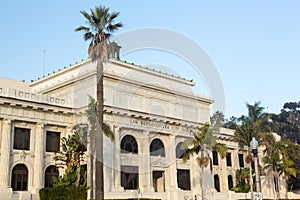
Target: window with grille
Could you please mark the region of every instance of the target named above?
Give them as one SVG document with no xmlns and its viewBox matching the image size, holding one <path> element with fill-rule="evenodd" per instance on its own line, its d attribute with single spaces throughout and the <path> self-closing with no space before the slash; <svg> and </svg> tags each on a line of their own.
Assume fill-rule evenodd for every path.
<svg viewBox="0 0 300 200">
<path fill-rule="evenodd" d="M 177 183 L 179 188 L 183 190 L 191 190 L 190 175 L 190 171 L 188 170 L 177 169 Z"/>
<path fill-rule="evenodd" d="M 14 132 L 14 143 L 13 148 L 19 150 L 29 150 L 30 148 L 30 129 L 22 128 L 15 127 Z"/>
<path fill-rule="evenodd" d="M 58 132 L 47 131 L 46 136 L 46 151 L 49 152 L 58 152 L 60 149 L 60 133 Z"/>
<path fill-rule="evenodd" d="M 54 177 L 58 178 L 59 174 L 59 173 L 58 169 L 54 166 L 51 166 L 47 167 L 47 168 L 45 172 L 45 188 L 48 188 L 53 187 L 53 177 Z"/>
<path fill-rule="evenodd" d="M 158 156 L 165 157 L 165 149 L 163 144 L 161 140 L 159 139 L 155 139 L 151 142 L 150 147 L 150 155 L 153 156 Z"/>
<path fill-rule="evenodd" d="M 139 188 L 139 178 L 138 167 L 136 166 L 121 166 L 121 186 L 124 187 L 125 190 L 135 190 Z"/>
<path fill-rule="evenodd" d="M 134 137 L 130 135 L 127 135 L 122 139 L 121 144 L 121 152 L 124 153 L 133 153 L 137 154 L 138 152 L 138 146 L 136 141 Z"/>
<path fill-rule="evenodd" d="M 27 191 L 28 189 L 28 171 L 27 167 L 23 164 L 17 164 L 13 169 L 12 173 L 11 186 L 14 192 L 15 191 Z"/>
<path fill-rule="evenodd" d="M 176 158 L 178 159 L 182 159 L 184 154 L 185 153 L 187 149 L 182 148 L 183 142 L 181 142 L 177 144 L 176 149 Z"/>
</svg>

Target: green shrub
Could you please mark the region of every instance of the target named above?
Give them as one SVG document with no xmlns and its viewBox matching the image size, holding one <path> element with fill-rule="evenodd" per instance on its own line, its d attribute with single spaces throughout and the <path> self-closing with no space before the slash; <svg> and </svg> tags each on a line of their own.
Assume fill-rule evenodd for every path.
<svg viewBox="0 0 300 200">
<path fill-rule="evenodd" d="M 39 193 L 40 199 L 41 200 L 86 200 L 87 198 L 87 188 L 85 187 L 77 187 L 74 186 L 70 187 L 63 187 L 45 188 L 41 189 Z"/>
</svg>

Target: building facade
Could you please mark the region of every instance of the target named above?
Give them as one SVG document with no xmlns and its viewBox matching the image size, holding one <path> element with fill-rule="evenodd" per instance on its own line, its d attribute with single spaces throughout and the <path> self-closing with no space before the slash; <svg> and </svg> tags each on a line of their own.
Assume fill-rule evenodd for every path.
<svg viewBox="0 0 300 200">
<path fill-rule="evenodd" d="M 104 120 L 114 132 L 115 140 L 111 141 L 104 136 L 104 165 L 105 199 L 114 199 L 147 198 L 154 199 L 200 199 L 203 192 L 208 199 L 221 199 L 233 193 L 228 192 L 235 184 L 235 170 L 246 166 L 244 162 L 245 152 L 238 149 L 238 144 L 233 140 L 233 131 L 222 129 L 217 135 L 219 142 L 225 143 L 229 149 L 226 159 L 222 160 L 216 152 L 209 153 L 213 163 L 213 170 L 206 168 L 201 170 L 197 162 L 197 155 L 183 163 L 182 155 L 184 151 L 180 146 L 201 124 L 209 123 L 212 99 L 192 93 L 194 84 L 192 81 L 121 61 L 113 59 L 104 65 Z M 52 186 L 52 177 L 63 173 L 63 169 L 57 169 L 53 157 L 60 147 L 60 139 L 72 133 L 72 127 L 76 124 L 87 123 L 85 112 L 87 108 L 89 96 L 96 98 L 96 64 L 87 59 L 28 84 L 21 82 L 0 78 L 0 143 L 1 147 L 0 164 L 0 199 L 38 199 L 39 189 Z M 90 171 L 91 164 L 88 158 L 92 151 L 87 147 L 88 151 L 84 155 L 87 171 Z M 88 183 L 93 185 L 94 181 L 88 175 Z"/>
</svg>

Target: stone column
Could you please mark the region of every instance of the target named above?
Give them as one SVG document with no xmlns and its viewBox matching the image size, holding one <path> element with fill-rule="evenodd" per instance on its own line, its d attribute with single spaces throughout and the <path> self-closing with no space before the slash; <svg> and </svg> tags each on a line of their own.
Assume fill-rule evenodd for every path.
<svg viewBox="0 0 300 200">
<path fill-rule="evenodd" d="M 168 185 L 169 189 L 173 190 L 178 188 L 177 183 L 177 174 L 176 157 L 176 151 L 175 153 L 176 145 L 176 140 L 175 135 L 170 135 L 169 138 L 169 144 L 168 148 L 169 152 L 168 151 L 169 157 L 169 167 L 167 171 L 168 171 L 169 182 Z M 167 188 L 167 185 L 166 186 Z"/>
<path fill-rule="evenodd" d="M 151 183 L 151 178 L 152 174 L 151 169 L 151 165 L 150 150 L 149 141 L 148 132 L 144 131 L 141 138 L 140 137 L 141 143 L 141 148 L 140 161 L 141 159 L 140 168 L 140 177 L 141 175 L 140 181 L 141 179 L 140 185 L 142 192 L 153 192 L 154 190 Z"/>
<path fill-rule="evenodd" d="M 45 139 L 44 124 L 38 123 L 36 124 L 35 139 L 36 137 L 35 142 L 36 142 L 35 147 L 35 153 L 34 172 L 34 187 L 35 187 L 37 191 L 36 191 L 38 194 L 39 189 L 43 188 L 43 184 L 44 166 L 44 157 L 45 143 L 44 141 Z"/>
<path fill-rule="evenodd" d="M 11 142 L 11 136 L 12 138 L 11 129 L 11 120 L 7 119 L 4 119 L 2 123 L 3 123 L 2 128 L 2 137 L 1 146 L 0 169 L 0 187 L 3 188 L 9 188 L 10 182 L 9 184 L 10 176 L 10 162 Z"/>
<path fill-rule="evenodd" d="M 121 186 L 121 162 L 120 153 L 121 155 L 120 146 L 120 131 L 121 131 L 119 127 L 115 126 L 114 125 L 114 130 L 113 130 L 115 135 L 114 146 L 114 160 L 113 164 L 114 170 L 113 168 L 114 176 L 114 190 L 117 191 L 123 191 L 123 189 Z"/>
</svg>

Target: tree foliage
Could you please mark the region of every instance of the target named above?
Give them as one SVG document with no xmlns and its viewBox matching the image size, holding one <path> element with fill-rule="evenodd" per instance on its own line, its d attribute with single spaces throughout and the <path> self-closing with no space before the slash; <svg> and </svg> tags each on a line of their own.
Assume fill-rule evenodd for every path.
<svg viewBox="0 0 300 200">
<path fill-rule="evenodd" d="M 86 150 L 87 144 L 87 125 L 76 124 L 73 128 L 73 134 L 68 136 L 61 139 L 61 150 L 55 155 L 54 159 L 57 167 L 66 168 L 64 175 L 60 176 L 59 178 L 54 180 L 54 185 L 57 186 L 62 186 L 60 185 L 69 186 L 75 184 L 75 186 L 79 187 L 81 183 L 86 182 L 83 175 L 81 171 L 82 156 Z"/>
<path fill-rule="evenodd" d="M 217 151 L 222 159 L 226 156 L 227 150 L 227 149 L 226 145 L 219 143 L 216 142 L 216 138 L 214 134 L 218 133 L 219 128 L 216 128 L 212 127 L 208 124 L 204 124 L 204 125 L 200 127 L 197 131 L 193 132 L 193 137 L 186 140 L 183 144 L 183 148 L 187 149 L 183 155 L 183 160 L 186 161 L 194 154 L 198 155 L 201 151 L 206 152 L 205 154 L 207 155 L 201 154 L 198 158 L 198 163 L 201 168 L 209 166 L 208 165 L 210 159 L 208 150 L 213 150 Z"/>
<path fill-rule="evenodd" d="M 210 119 L 211 123 L 212 126 L 216 127 L 220 127 L 224 126 L 225 117 L 223 113 L 220 111 L 216 111 L 212 116 Z"/>
</svg>

